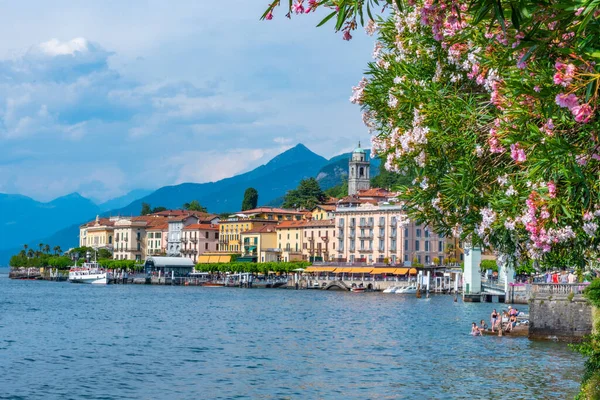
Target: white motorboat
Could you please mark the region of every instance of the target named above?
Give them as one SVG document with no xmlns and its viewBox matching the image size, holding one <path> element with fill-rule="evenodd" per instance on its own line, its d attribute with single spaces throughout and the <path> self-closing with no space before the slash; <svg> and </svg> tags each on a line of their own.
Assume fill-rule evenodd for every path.
<svg viewBox="0 0 600 400">
<path fill-rule="evenodd" d="M 390 286 L 392 287 L 389 287 L 384 290 L 383 289 L 383 293 L 395 293 L 395 291 L 399 288 L 395 286 Z"/>
<path fill-rule="evenodd" d="M 90 263 L 85 263 L 81 266 L 75 266 L 70 269 L 69 274 L 69 281 L 73 283 L 98 284 L 108 284 L 110 279 L 110 274 L 99 266 L 98 262 L 88 262 Z"/>
<path fill-rule="evenodd" d="M 399 287 L 397 288 L 394 293 L 397 294 L 416 294 L 417 292 L 417 287 L 413 285 L 409 285 L 411 286 Z"/>
</svg>

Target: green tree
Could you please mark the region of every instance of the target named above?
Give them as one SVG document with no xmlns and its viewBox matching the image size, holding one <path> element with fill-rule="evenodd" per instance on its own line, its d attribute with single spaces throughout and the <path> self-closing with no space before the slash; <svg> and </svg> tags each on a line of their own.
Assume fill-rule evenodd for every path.
<svg viewBox="0 0 600 400">
<path fill-rule="evenodd" d="M 200 204 L 198 200 L 193 200 L 189 203 L 186 203 L 182 206 L 185 210 L 202 212 L 205 213 L 207 212 L 207 209 Z"/>
<path fill-rule="evenodd" d="M 57 245 L 58 246 L 54 246 L 53 250 L 56 255 L 61 255 L 59 254 L 63 252 L 62 251 L 61 247 Z"/>
<path fill-rule="evenodd" d="M 148 215 L 152 213 L 151 207 L 149 203 L 143 202 L 140 214 L 142 216 Z"/>
<path fill-rule="evenodd" d="M 325 192 L 326 196 L 337 198 L 342 198 L 347 196 L 348 194 L 348 182 L 347 178 L 344 178 L 343 182 L 340 184 L 331 188 L 327 189 Z"/>
<path fill-rule="evenodd" d="M 27 257 L 29 258 L 33 258 L 34 254 L 34 253 L 33 249 L 29 249 L 27 252 Z"/>
<path fill-rule="evenodd" d="M 287 192 L 284 198 L 283 207 L 286 208 L 301 208 L 310 209 L 314 208 L 317 204 L 321 203 L 327 199 L 326 194 L 321 189 L 318 182 L 314 177 L 301 180 L 297 188 Z"/>
<path fill-rule="evenodd" d="M 251 188 L 247 188 L 244 194 L 244 197 L 241 210 L 244 211 L 256 208 L 258 203 L 258 192 L 255 188 L 249 187 Z"/>
<path fill-rule="evenodd" d="M 112 258 L 112 254 L 109 250 L 102 248 L 103 249 L 99 249 L 97 255 L 98 259 L 110 259 Z"/>
<path fill-rule="evenodd" d="M 156 213 L 164 211 L 167 211 L 167 208 L 162 206 L 158 206 L 160 207 L 156 207 L 152 209 L 151 213 Z"/>
<path fill-rule="evenodd" d="M 51 253 L 50 252 L 50 246 L 47 244 L 45 244 L 44 247 L 44 252 L 47 254 Z"/>
</svg>

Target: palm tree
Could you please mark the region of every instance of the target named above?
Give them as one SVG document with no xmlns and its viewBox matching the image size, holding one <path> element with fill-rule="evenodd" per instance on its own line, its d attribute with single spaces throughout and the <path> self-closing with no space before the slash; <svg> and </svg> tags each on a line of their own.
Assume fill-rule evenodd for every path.
<svg viewBox="0 0 600 400">
<path fill-rule="evenodd" d="M 26 257 L 26 252 L 25 250 L 21 250 L 19 254 L 21 257 Z"/>
<path fill-rule="evenodd" d="M 26 244 L 23 245 L 25 251 L 27 251 L 28 247 L 28 245 Z"/>
<path fill-rule="evenodd" d="M 62 251 L 61 247 L 57 245 L 58 246 L 54 246 L 53 251 L 54 251 L 56 255 L 61 255 L 59 254 L 63 252 Z"/>
<path fill-rule="evenodd" d="M 28 259 L 29 258 L 33 258 L 34 254 L 34 253 L 33 249 L 29 249 L 27 252 Z"/>
<path fill-rule="evenodd" d="M 44 247 L 44 252 L 47 254 L 49 254 L 50 250 L 50 247 L 47 243 Z"/>
<path fill-rule="evenodd" d="M 38 244 L 39 248 L 39 252 L 41 253 L 43 249 L 44 245 L 43 243 L 40 243 Z"/>
</svg>

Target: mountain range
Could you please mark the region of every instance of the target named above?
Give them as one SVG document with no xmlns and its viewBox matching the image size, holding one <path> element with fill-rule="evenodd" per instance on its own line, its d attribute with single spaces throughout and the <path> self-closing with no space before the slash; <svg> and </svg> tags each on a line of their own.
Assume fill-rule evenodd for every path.
<svg viewBox="0 0 600 400">
<path fill-rule="evenodd" d="M 234 212 L 239 210 L 245 189 L 252 186 L 259 192 L 259 204 L 271 204 L 280 202 L 287 191 L 296 188 L 300 180 L 314 176 L 319 182 L 323 190 L 340 184 L 347 176 L 349 153 L 339 155 L 329 160 L 313 152 L 303 145 L 299 144 L 275 157 L 267 163 L 247 172 L 214 182 L 202 183 L 187 183 L 159 188 L 154 191 L 142 189 L 133 191 L 126 195 L 101 204 L 96 204 L 76 193 L 71 194 L 46 203 L 38 202 L 25 196 L 0 194 L 0 265 L 5 265 L 11 255 L 17 253 L 25 242 L 34 248 L 40 243 L 47 243 L 52 247 L 58 245 L 65 249 L 76 246 L 80 224 L 91 220 L 97 215 L 105 216 L 124 215 L 139 215 L 143 203 L 148 203 L 153 207 L 161 206 L 170 209 L 180 209 L 183 204 L 192 200 L 197 200 L 212 213 Z M 371 176 L 377 175 L 379 159 L 372 159 Z"/>
</svg>

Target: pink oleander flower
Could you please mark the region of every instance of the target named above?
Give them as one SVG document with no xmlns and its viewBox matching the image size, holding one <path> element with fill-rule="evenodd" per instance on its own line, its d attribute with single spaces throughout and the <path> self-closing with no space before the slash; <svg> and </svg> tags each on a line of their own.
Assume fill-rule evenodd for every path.
<svg viewBox="0 0 600 400">
<path fill-rule="evenodd" d="M 549 181 L 547 184 L 548 191 L 549 195 L 549 197 L 554 198 L 556 197 L 556 185 L 553 181 Z"/>
<path fill-rule="evenodd" d="M 588 212 L 584 213 L 583 218 L 584 221 L 592 221 L 590 220 L 594 219 L 594 214 L 592 212 L 586 211 Z"/>
<path fill-rule="evenodd" d="M 511 152 L 511 157 L 514 161 L 518 163 L 525 162 L 526 160 L 526 156 L 525 151 L 521 148 L 519 143 L 515 143 L 510 146 Z"/>
<path fill-rule="evenodd" d="M 542 132 L 549 136 L 553 136 L 554 132 L 553 133 L 554 126 L 553 121 L 552 119 L 548 119 L 546 123 L 544 124 L 540 130 Z"/>
<path fill-rule="evenodd" d="M 303 4 L 304 0 L 296 0 L 292 7 L 293 12 L 297 13 L 295 14 L 300 14 L 304 13 L 305 9 Z"/>
<path fill-rule="evenodd" d="M 576 71 L 576 67 L 572 64 L 566 64 L 557 61 L 555 64 L 556 72 L 553 78 L 555 84 L 565 87 L 572 83 Z"/>
<path fill-rule="evenodd" d="M 560 93 L 555 97 L 555 101 L 558 106 L 570 109 L 571 109 L 579 105 L 579 101 L 576 95 L 574 94 L 566 94 Z"/>
<path fill-rule="evenodd" d="M 581 7 L 577 9 L 575 13 L 575 16 L 580 16 L 584 10 L 585 8 L 586 7 Z"/>
<path fill-rule="evenodd" d="M 495 132 L 495 129 L 492 128 L 490 131 L 490 136 L 488 139 L 488 144 L 490 148 L 490 152 L 493 153 L 503 153 L 505 150 L 503 146 L 501 144 Z"/>
<path fill-rule="evenodd" d="M 271 20 L 273 19 L 273 15 L 272 11 L 270 11 L 266 14 L 265 19 L 267 20 Z"/>
<path fill-rule="evenodd" d="M 346 31 L 345 29 L 343 36 L 343 40 L 344 40 L 348 41 L 352 39 L 352 34 L 351 36 L 350 31 L 348 28 Z"/>
<path fill-rule="evenodd" d="M 316 10 L 318 6 L 318 1 L 316 0 L 309 0 L 308 2 L 308 6 L 305 11 L 305 13 L 309 13 L 312 11 L 316 11 Z"/>
<path fill-rule="evenodd" d="M 538 93 L 542 90 L 541 89 L 540 86 L 536 85 L 537 86 L 534 86 L 533 90 Z"/>
<path fill-rule="evenodd" d="M 591 119 L 593 112 L 593 110 L 589 104 L 582 104 L 584 105 L 579 105 L 572 108 L 571 109 L 576 121 L 582 123 L 587 123 Z"/>
</svg>

